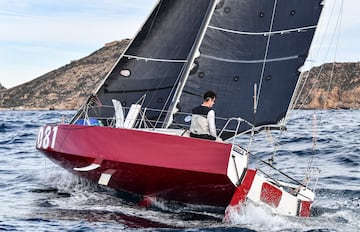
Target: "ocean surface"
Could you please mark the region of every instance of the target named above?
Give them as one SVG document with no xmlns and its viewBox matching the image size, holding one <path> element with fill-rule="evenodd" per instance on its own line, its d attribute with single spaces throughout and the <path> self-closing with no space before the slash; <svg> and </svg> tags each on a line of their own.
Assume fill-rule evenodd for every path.
<svg viewBox="0 0 360 232">
<path fill-rule="evenodd" d="M 51 162 L 35 149 L 35 145 L 38 127 L 46 123 L 56 123 L 73 116 L 74 111 L 0 111 L 0 231 L 227 231 L 347 231 L 351 232 L 360 231 L 360 110 L 332 110 L 330 111 L 292 111 L 285 132 L 260 133 L 252 143 L 251 150 L 257 157 L 267 160 L 272 157 L 274 165 L 283 171 L 301 179 L 306 173 L 310 161 L 315 168 L 312 183 L 318 178 L 315 201 L 311 218 L 286 217 L 273 215 L 265 209 L 249 205 L 236 215 L 231 223 L 222 223 L 222 212 L 190 207 L 173 207 L 157 202 L 150 208 L 142 208 L 113 190 L 98 186 L 69 173 Z M 243 139 L 242 143 L 248 143 L 247 139 Z"/>
</svg>

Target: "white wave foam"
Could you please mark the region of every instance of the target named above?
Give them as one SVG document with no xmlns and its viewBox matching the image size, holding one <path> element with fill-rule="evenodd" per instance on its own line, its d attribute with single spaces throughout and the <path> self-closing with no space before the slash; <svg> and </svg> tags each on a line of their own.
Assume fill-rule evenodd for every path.
<svg viewBox="0 0 360 232">
<path fill-rule="evenodd" d="M 288 226 L 288 222 L 285 217 L 280 216 L 272 214 L 270 210 L 266 208 L 258 206 L 250 202 L 247 202 L 246 205 L 236 206 L 231 208 L 227 216 L 228 221 L 233 225 L 238 225 L 245 226 L 258 231 L 277 231 Z"/>
</svg>

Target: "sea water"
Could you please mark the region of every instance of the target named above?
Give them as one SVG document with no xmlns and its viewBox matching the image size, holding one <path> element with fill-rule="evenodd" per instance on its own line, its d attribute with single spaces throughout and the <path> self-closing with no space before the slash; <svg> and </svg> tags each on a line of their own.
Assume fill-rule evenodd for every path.
<svg viewBox="0 0 360 232">
<path fill-rule="evenodd" d="M 280 170 L 299 178 L 307 173 L 309 161 L 314 168 L 313 184 L 318 176 L 316 195 L 311 218 L 287 217 L 275 215 L 265 209 L 249 204 L 233 217 L 231 223 L 222 223 L 223 212 L 191 207 L 192 206 L 172 207 L 157 200 L 152 208 L 143 208 L 113 190 L 96 185 L 69 173 L 51 162 L 35 149 L 35 145 L 38 127 L 46 123 L 56 123 L 72 116 L 76 112 L 70 111 L 0 111 L 0 231 L 7 231 L 209 231 L 356 231 L 360 230 L 360 110 L 305 111 L 292 111 L 287 126 L 287 130 L 282 132 L 260 132 L 252 142 L 251 151 L 254 155 L 251 159 L 252 163 L 256 163 L 255 156 L 264 160 L 273 159 L 273 164 Z M 240 142 L 247 145 L 247 138 Z"/>
</svg>

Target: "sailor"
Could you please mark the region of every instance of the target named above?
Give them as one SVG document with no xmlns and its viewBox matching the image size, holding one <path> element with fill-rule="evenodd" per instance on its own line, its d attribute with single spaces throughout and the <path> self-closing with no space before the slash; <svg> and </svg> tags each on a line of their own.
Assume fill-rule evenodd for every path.
<svg viewBox="0 0 360 232">
<path fill-rule="evenodd" d="M 213 140 L 217 139 L 216 131 L 215 118 L 215 112 L 212 108 L 215 103 L 216 95 L 213 91 L 207 91 L 203 96 L 203 103 L 199 106 L 192 109 L 192 116 L 190 130 L 190 136 L 192 137 Z"/>
</svg>

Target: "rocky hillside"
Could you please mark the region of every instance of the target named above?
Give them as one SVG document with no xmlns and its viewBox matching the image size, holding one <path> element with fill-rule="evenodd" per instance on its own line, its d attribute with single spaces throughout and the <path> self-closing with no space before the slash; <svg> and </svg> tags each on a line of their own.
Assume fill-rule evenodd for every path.
<svg viewBox="0 0 360 232">
<path fill-rule="evenodd" d="M 84 102 L 88 95 L 94 90 L 107 74 L 129 42 L 129 40 L 123 40 L 106 44 L 104 47 L 84 58 L 71 62 L 71 63 L 45 74 L 31 81 L 9 89 L 2 89 L 0 84 L 0 109 L 78 109 Z M 360 109 L 360 63 L 338 63 L 334 64 L 327 64 L 311 69 L 310 72 L 304 74 L 306 81 L 302 92 L 299 94 L 297 107 L 308 109 L 337 108 L 351 108 Z"/>
<path fill-rule="evenodd" d="M 5 87 L 1 85 L 1 82 L 0 84 L 0 91 L 6 89 Z"/>
<path fill-rule="evenodd" d="M 78 109 L 84 101 L 103 79 L 119 57 L 127 45 L 129 40 L 122 41 L 115 41 L 107 44 L 102 48 L 98 50 L 86 57 L 72 62 L 64 66 L 43 75 L 31 81 L 9 89 L 0 90 L 0 108 L 5 109 Z"/>
<path fill-rule="evenodd" d="M 305 82 L 302 93 L 300 95 L 297 107 L 309 109 L 360 109 L 360 62 L 356 63 L 343 63 L 327 64 L 311 69 L 309 73 L 304 73 L 303 83 Z"/>
</svg>

